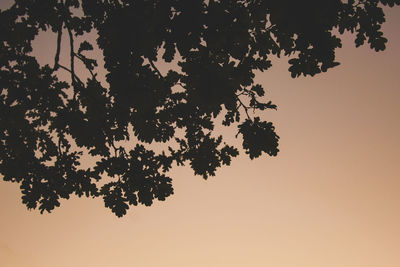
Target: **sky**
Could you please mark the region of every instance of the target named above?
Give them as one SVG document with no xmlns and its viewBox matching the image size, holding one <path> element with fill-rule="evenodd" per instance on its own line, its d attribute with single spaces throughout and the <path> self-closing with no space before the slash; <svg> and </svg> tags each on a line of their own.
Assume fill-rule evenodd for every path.
<svg viewBox="0 0 400 267">
<path fill-rule="evenodd" d="M 206 181 L 195 175 L 189 167 L 178 167 L 171 170 L 175 194 L 161 202 L 157 202 L 150 207 L 132 207 L 126 216 L 118 218 L 107 209 L 101 199 L 74 198 L 62 201 L 61 206 L 49 214 L 41 214 L 36 210 L 28 211 L 22 203 L 18 185 L 0 180 L 0 266 L 65 267 L 69 266 L 208 267 L 270 266 L 279 267 L 400 267 L 400 106 L 398 101 L 400 97 L 400 8 L 387 10 L 387 23 L 382 27 L 389 42 L 385 51 L 377 53 L 366 47 L 354 48 L 353 37 L 346 35 L 343 39 L 344 47 L 336 53 L 341 66 L 312 78 L 291 79 L 286 60 L 275 61 L 270 71 L 257 74 L 257 80 L 267 89 L 267 95 L 278 107 L 278 111 L 269 111 L 262 116 L 275 124 L 280 140 L 280 152 L 276 158 L 266 157 L 251 160 L 243 153 L 233 160 L 231 167 L 224 167 Z M 55 43 L 42 42 L 39 47 L 44 51 Z M 228 131 L 223 133 L 230 139 L 236 133 Z"/>
</svg>

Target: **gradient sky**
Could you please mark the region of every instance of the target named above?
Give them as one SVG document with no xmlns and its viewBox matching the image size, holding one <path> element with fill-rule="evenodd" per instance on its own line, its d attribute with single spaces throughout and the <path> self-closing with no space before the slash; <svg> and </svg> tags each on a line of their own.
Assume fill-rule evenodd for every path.
<svg viewBox="0 0 400 267">
<path fill-rule="evenodd" d="M 151 207 L 133 207 L 124 218 L 118 218 L 107 209 L 101 199 L 75 198 L 61 202 L 61 207 L 48 214 L 40 215 L 39 211 L 28 211 L 21 201 L 18 185 L 0 181 L 0 266 L 65 267 L 69 266 L 208 267 L 265 267 L 400 267 L 400 261 L 400 64 L 400 8 L 387 10 L 387 22 L 383 28 L 389 43 L 385 52 L 376 53 L 366 47 L 356 49 L 350 36 L 344 36 L 344 48 L 336 52 L 341 66 L 313 78 L 290 78 L 286 60 L 276 61 L 272 69 L 257 76 L 258 81 L 266 87 L 268 97 L 278 106 L 278 111 L 269 111 L 262 116 L 275 124 L 280 138 L 280 152 L 276 158 L 264 157 L 252 161 L 242 152 L 229 167 L 224 167 L 206 181 L 194 175 L 189 167 L 174 168 L 171 172 L 174 182 L 175 194 L 163 202 L 157 202 Z M 42 42 L 39 48 L 45 50 L 56 43 Z M 235 136 L 233 131 L 223 131 L 228 138 Z"/>
</svg>

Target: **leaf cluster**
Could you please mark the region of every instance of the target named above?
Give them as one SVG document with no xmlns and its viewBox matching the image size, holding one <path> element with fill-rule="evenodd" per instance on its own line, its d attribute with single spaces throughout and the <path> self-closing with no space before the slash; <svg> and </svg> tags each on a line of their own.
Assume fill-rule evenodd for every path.
<svg viewBox="0 0 400 267">
<path fill-rule="evenodd" d="M 232 158 L 238 156 L 238 149 L 226 143 L 221 135 L 215 132 L 215 124 L 221 124 L 236 129 L 243 142 L 243 148 L 252 160 L 262 155 L 276 156 L 278 152 L 278 137 L 272 124 L 253 114 L 277 107 L 266 98 L 263 86 L 254 82 L 255 72 L 269 70 L 272 57 L 288 56 L 292 77 L 314 75 L 339 65 L 335 60 L 335 50 L 341 47 L 341 39 L 335 34 L 354 33 L 356 46 L 362 45 L 367 41 L 373 50 L 384 51 L 387 40 L 381 31 L 381 26 L 385 19 L 381 5 L 400 5 L 400 0 L 321 0 L 298 1 L 228 0 L 222 1 L 208 0 L 124 0 L 16 0 L 10 9 L 0 11 L 0 171 L 4 180 L 20 183 L 23 203 L 29 207 L 49 212 L 59 205 L 62 198 L 68 199 L 72 194 L 103 198 L 106 206 L 118 216 L 123 216 L 131 205 L 151 205 L 154 199 L 164 200 L 173 193 L 172 180 L 167 173 L 173 164 L 189 164 L 196 175 L 206 178 L 214 175 L 219 167 L 230 164 Z M 57 35 L 54 65 L 40 66 L 32 53 L 32 43 L 41 31 L 49 31 Z M 97 59 L 87 55 L 94 49 L 101 51 L 106 73 L 106 87 L 97 78 Z M 63 34 L 67 34 L 69 45 L 69 67 L 59 63 Z M 85 152 L 96 159 L 95 166 L 85 169 L 82 165 Z M 82 64 L 89 71 L 89 78 L 84 81 L 76 70 L 77 64 Z M 88 33 L 97 33 L 96 43 L 84 41 L 77 45 L 78 37 L 83 38 Z M 178 64 L 164 74 L 156 67 L 161 62 Z M 168 148 L 157 154 L 150 144 L 166 143 Z M 59 78 L 62 71 L 70 74 L 70 81 L 64 81 Z"/>
</svg>

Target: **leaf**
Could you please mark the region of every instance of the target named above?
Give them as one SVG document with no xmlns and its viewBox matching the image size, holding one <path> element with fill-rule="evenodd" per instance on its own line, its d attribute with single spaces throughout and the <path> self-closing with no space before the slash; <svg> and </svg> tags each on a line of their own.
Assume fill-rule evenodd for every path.
<svg viewBox="0 0 400 267">
<path fill-rule="evenodd" d="M 84 51 L 89 51 L 93 50 L 93 46 L 87 41 L 83 41 L 80 45 L 79 49 L 78 50 L 78 54 L 82 53 Z"/>
<path fill-rule="evenodd" d="M 275 130 L 273 124 L 269 122 L 261 121 L 259 117 L 257 117 L 252 121 L 248 119 L 237 128 L 239 128 L 239 132 L 243 137 L 243 147 L 247 155 L 248 153 L 251 159 L 259 157 L 264 152 L 271 156 L 276 156 L 279 150 L 278 145 L 279 136 L 276 135 Z"/>
</svg>

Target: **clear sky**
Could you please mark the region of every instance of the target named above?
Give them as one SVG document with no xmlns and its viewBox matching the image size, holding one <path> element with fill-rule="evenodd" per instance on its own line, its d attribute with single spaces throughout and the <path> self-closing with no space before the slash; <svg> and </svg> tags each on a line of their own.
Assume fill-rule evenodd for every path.
<svg viewBox="0 0 400 267">
<path fill-rule="evenodd" d="M 383 28 L 389 43 L 385 52 L 376 53 L 367 47 L 355 48 L 351 37 L 345 36 L 343 49 L 337 51 L 340 66 L 313 78 L 291 79 L 286 61 L 276 61 L 271 71 L 258 74 L 257 78 L 266 88 L 268 97 L 278 106 L 278 111 L 270 111 L 262 116 L 275 123 L 280 138 L 280 152 L 276 158 L 264 157 L 252 161 L 243 153 L 235 159 L 230 167 L 224 167 L 206 181 L 194 175 L 189 167 L 174 168 L 171 172 L 174 182 L 175 194 L 163 202 L 157 202 L 151 207 L 133 207 L 124 218 L 118 218 L 105 208 L 102 199 L 75 198 L 61 202 L 61 207 L 48 214 L 40 215 L 39 211 L 29 211 L 22 205 L 18 185 L 0 181 L 0 266 L 65 267 L 69 266 L 202 267 L 265 267 L 400 267 L 400 87 L 400 8 L 387 10 L 387 22 Z M 228 136 L 234 136 L 235 132 L 223 131 Z M 46 51 L 46 45 L 55 45 L 43 43 L 40 48 Z"/>
</svg>

